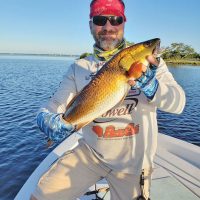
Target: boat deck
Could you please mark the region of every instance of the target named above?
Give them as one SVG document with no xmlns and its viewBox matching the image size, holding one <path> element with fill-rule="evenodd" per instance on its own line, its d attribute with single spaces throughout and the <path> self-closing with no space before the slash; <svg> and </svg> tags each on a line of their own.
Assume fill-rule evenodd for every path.
<svg viewBox="0 0 200 200">
<path fill-rule="evenodd" d="M 154 169 L 152 182 L 151 193 L 151 199 L 154 200 L 199 200 L 200 198 L 198 197 L 199 193 L 199 186 L 195 184 L 197 194 L 194 193 L 194 189 L 192 192 L 191 189 L 187 186 L 189 185 L 184 185 L 182 182 L 177 179 L 177 173 L 174 177 L 174 175 L 173 171 L 172 173 L 162 167 L 158 165 L 155 165 L 155 169 Z M 98 193 L 98 196 L 102 198 L 103 196 L 105 200 L 110 200 L 110 194 L 108 191 L 106 195 L 104 191 L 102 193 Z M 97 184 L 97 188 L 96 189 L 102 188 L 106 188 L 108 183 L 104 180 Z M 85 200 L 94 199 L 96 195 L 91 195 L 89 196 L 85 196 L 80 199 L 81 200 Z M 94 191 L 95 189 L 93 185 L 90 189 L 90 191 Z M 185 177 L 181 177 L 182 179 Z M 193 185 L 192 182 L 191 185 Z"/>
<path fill-rule="evenodd" d="M 151 197 L 152 200 L 200 200 L 200 179 L 199 156 L 199 147 L 190 144 L 183 141 L 178 140 L 174 140 L 173 138 L 163 135 L 159 135 L 158 140 L 158 144 L 159 144 L 154 162 L 155 165 L 152 178 Z M 106 188 L 107 184 L 105 180 L 99 182 L 97 188 Z M 81 198 L 81 200 L 85 200 L 94 199 L 95 195 L 89 197 L 91 198 L 85 197 Z M 110 200 L 110 196 L 109 191 L 104 198 L 104 200 Z M 106 194 L 103 192 L 98 194 L 98 196 L 102 197 Z M 92 186 L 90 189 L 92 191 L 96 189 Z"/>
<path fill-rule="evenodd" d="M 171 174 L 163 168 L 156 166 L 156 168 L 154 171 L 152 184 L 151 191 L 151 199 L 154 200 L 199 200 L 200 198 L 190 190 L 190 189 L 177 179 Z"/>
<path fill-rule="evenodd" d="M 200 149 L 199 147 L 177 139 L 162 134 L 158 134 L 158 147 L 156 156 L 154 161 L 155 165 L 152 179 L 151 196 L 151 200 L 200 200 L 200 161 L 199 157 L 200 153 Z M 17 195 L 14 200 L 26 200 L 30 199 L 30 195 L 36 186 L 37 183 L 42 174 L 48 169 L 50 165 L 68 149 L 70 149 L 76 145 L 78 140 L 81 136 L 78 134 L 73 134 L 49 154 L 29 178 L 25 184 Z M 97 183 L 96 186 L 92 186 L 89 190 L 90 191 L 101 188 L 101 192 L 97 195 L 105 200 L 110 200 L 110 192 L 105 190 L 108 186 L 106 180 L 101 180 L 103 181 Z M 95 194 L 89 196 L 85 195 L 78 200 L 90 200 L 95 199 Z"/>
<path fill-rule="evenodd" d="M 172 200 L 174 199 L 179 200 L 183 200 L 188 199 L 193 200 L 200 199 L 200 178 L 199 147 L 180 140 L 175 139 L 165 135 L 160 134 L 158 138 L 158 147 L 156 156 L 154 160 L 155 165 L 155 169 L 153 174 L 152 189 L 152 200 L 161 199 L 163 200 L 168 199 Z"/>
</svg>

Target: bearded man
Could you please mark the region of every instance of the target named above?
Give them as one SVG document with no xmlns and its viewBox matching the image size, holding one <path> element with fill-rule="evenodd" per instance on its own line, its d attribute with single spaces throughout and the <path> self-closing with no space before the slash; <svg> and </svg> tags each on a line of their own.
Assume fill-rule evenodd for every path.
<svg viewBox="0 0 200 200">
<path fill-rule="evenodd" d="M 174 79 L 172 75 L 169 71 L 164 61 L 160 58 L 155 58 L 151 55 L 148 59 L 152 66 L 145 73 L 140 79 L 140 81 L 129 81 L 132 86 L 128 95 L 135 97 L 130 100 L 125 99 L 117 105 L 111 110 L 110 114 L 106 113 L 87 125 L 82 129 L 83 137 L 79 140 L 79 144 L 71 151 L 67 152 L 56 161 L 41 178 L 30 200 L 74 200 L 84 194 L 88 188 L 103 178 L 107 180 L 110 192 L 111 200 L 124 200 L 149 199 L 150 195 L 151 175 L 153 167 L 153 159 L 156 151 L 158 130 L 157 125 L 156 112 L 157 108 L 167 112 L 176 113 L 181 113 L 185 104 L 185 96 L 184 92 Z M 91 33 L 95 41 L 93 54 L 87 56 L 75 61 L 70 67 L 58 89 L 43 108 L 41 108 L 37 116 L 37 122 L 39 127 L 48 137 L 51 141 L 58 142 L 62 141 L 70 131 L 65 125 L 62 118 L 62 113 L 65 113 L 66 107 L 73 97 L 80 92 L 83 87 L 87 84 L 103 65 L 107 61 L 114 55 L 128 45 L 124 37 L 124 29 L 126 21 L 126 17 L 124 12 L 125 6 L 122 0 L 92 0 L 90 7 L 90 20 L 89 22 Z M 128 136 L 124 135 L 118 135 L 109 137 L 108 131 L 116 132 L 128 128 L 133 133 Z M 127 112 L 116 114 L 121 107 L 128 108 Z M 152 68 L 155 71 L 154 76 L 146 76 Z M 100 137 L 99 131 L 103 132 Z"/>
</svg>

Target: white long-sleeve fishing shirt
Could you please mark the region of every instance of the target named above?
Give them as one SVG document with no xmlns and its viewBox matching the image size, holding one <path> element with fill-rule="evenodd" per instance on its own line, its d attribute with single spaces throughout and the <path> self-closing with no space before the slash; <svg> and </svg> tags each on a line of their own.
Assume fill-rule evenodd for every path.
<svg viewBox="0 0 200 200">
<path fill-rule="evenodd" d="M 132 87 L 123 102 L 120 103 L 86 126 L 82 129 L 83 137 L 80 142 L 84 142 L 88 146 L 89 146 L 99 159 L 100 159 L 113 170 L 119 170 L 125 173 L 140 173 L 142 169 L 149 169 L 153 167 L 153 159 L 156 151 L 158 130 L 157 123 L 157 108 L 163 111 L 179 114 L 183 111 L 185 104 L 185 95 L 183 89 L 177 83 L 168 69 L 164 61 L 161 59 L 156 73 L 156 77 L 159 83 L 159 86 L 155 95 L 152 101 L 149 101 L 141 91 Z M 59 87 L 45 107 L 47 109 L 51 112 L 58 113 L 64 113 L 66 106 L 70 101 L 91 79 L 102 66 L 103 62 L 98 60 L 92 55 L 82 59 L 77 60 L 70 67 Z"/>
</svg>

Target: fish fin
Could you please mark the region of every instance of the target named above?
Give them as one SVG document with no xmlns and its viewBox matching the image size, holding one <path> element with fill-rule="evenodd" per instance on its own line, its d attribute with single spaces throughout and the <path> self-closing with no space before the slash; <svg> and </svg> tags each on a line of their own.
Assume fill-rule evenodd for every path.
<svg viewBox="0 0 200 200">
<path fill-rule="evenodd" d="M 92 121 L 88 121 L 88 122 L 81 123 L 77 125 L 76 126 L 76 131 L 80 130 L 80 129 L 90 123 Z"/>
<path fill-rule="evenodd" d="M 55 143 L 49 138 L 47 141 L 46 147 L 49 148 Z"/>
<path fill-rule="evenodd" d="M 141 77 L 146 70 L 147 69 L 146 64 L 145 66 L 142 62 L 138 61 L 133 63 L 132 64 L 130 68 L 127 73 L 128 77 L 136 80 L 137 79 Z"/>
<path fill-rule="evenodd" d="M 122 98 L 119 102 L 119 105 L 121 105 L 125 99 L 128 94 L 129 91 L 131 87 L 130 85 L 128 90 L 127 88 L 127 90 Z"/>
<path fill-rule="evenodd" d="M 79 96 L 81 92 L 85 89 L 85 87 L 87 87 L 87 85 L 84 87 L 82 88 L 83 89 L 79 91 L 71 100 L 67 105 L 66 108 L 66 112 L 68 108 L 69 110 L 69 106 L 70 108 L 71 106 L 74 102 L 77 97 L 78 96 Z"/>
<path fill-rule="evenodd" d="M 66 107 L 66 111 L 70 108 L 68 107 L 72 107 L 71 106 L 74 102 L 77 97 L 80 93 L 80 92 L 76 94 L 67 105 Z"/>
</svg>

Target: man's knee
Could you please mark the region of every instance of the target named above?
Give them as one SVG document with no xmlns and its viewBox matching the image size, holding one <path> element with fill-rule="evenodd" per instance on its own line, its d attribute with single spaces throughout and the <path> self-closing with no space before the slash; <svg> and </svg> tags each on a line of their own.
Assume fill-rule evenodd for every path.
<svg viewBox="0 0 200 200">
<path fill-rule="evenodd" d="M 32 194 L 30 200 L 37 200 L 39 199 L 35 198 Z"/>
</svg>

